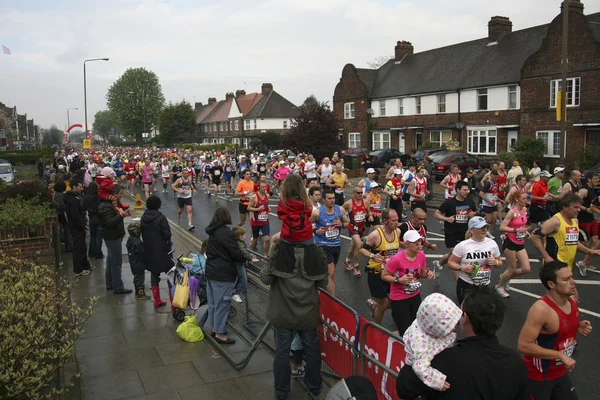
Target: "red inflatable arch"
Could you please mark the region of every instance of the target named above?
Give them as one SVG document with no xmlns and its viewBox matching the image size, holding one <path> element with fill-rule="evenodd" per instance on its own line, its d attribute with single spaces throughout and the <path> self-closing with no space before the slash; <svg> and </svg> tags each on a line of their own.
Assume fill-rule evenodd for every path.
<svg viewBox="0 0 600 400">
<path fill-rule="evenodd" d="M 78 127 L 82 128 L 82 124 L 74 124 L 69 127 L 68 128 L 66 131 L 67 133 L 71 133 L 70 132 L 73 128 Z"/>
</svg>

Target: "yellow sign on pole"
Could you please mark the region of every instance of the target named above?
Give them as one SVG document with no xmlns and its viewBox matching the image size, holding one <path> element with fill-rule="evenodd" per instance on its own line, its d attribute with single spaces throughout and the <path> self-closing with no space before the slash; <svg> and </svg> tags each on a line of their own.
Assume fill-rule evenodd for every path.
<svg viewBox="0 0 600 400">
<path fill-rule="evenodd" d="M 83 139 L 83 148 L 86 149 L 90 149 L 91 147 L 91 143 L 90 139 Z"/>
</svg>

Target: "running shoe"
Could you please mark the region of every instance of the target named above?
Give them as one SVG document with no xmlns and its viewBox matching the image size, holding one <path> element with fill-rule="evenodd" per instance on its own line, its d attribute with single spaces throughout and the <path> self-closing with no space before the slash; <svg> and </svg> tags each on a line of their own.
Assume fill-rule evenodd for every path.
<svg viewBox="0 0 600 400">
<path fill-rule="evenodd" d="M 374 314 L 376 306 L 376 302 L 372 299 L 370 298 L 368 299 L 367 300 L 367 304 L 369 308 L 369 313 L 372 318 L 374 318 Z"/>
<path fill-rule="evenodd" d="M 585 265 L 588 270 L 594 270 L 595 272 L 596 268 L 591 262 L 587 262 Z"/>
<path fill-rule="evenodd" d="M 157 192 L 157 188 L 154 188 L 154 192 Z"/>
<path fill-rule="evenodd" d="M 439 222 L 442 230 L 444 230 L 445 226 L 444 221 L 440 220 Z"/>
<path fill-rule="evenodd" d="M 180 213 L 177 217 L 177 224 L 181 223 L 180 222 L 181 217 Z"/>
<path fill-rule="evenodd" d="M 510 296 L 508 292 L 504 289 L 504 287 L 497 286 L 496 285 L 495 290 L 501 297 L 506 298 Z"/>
<path fill-rule="evenodd" d="M 407 215 L 406 214 L 402 214 L 402 220 L 403 220 L 407 219 Z"/>
<path fill-rule="evenodd" d="M 345 266 L 348 271 L 352 271 L 354 268 L 350 260 L 347 259 L 343 261 L 343 265 Z"/>
<path fill-rule="evenodd" d="M 86 269 L 87 270 L 82 270 L 81 272 L 73 274 L 76 276 L 85 276 L 90 275 L 91 271 Z"/>
<path fill-rule="evenodd" d="M 232 296 L 232 300 L 238 303 L 242 303 L 243 301 L 240 295 L 238 294 L 236 294 Z"/>
<path fill-rule="evenodd" d="M 94 264 L 90 264 L 90 266 L 89 270 L 92 271 L 96 269 L 96 266 Z"/>
<path fill-rule="evenodd" d="M 582 277 L 586 277 L 587 276 L 587 272 L 585 264 L 584 265 L 583 261 L 578 261 L 577 263 L 576 261 L 576 266 L 577 266 Z"/>
<path fill-rule="evenodd" d="M 295 370 L 293 368 L 291 371 L 291 377 L 294 378 L 299 378 L 304 377 L 305 373 L 305 368 L 303 367 L 299 367 L 299 368 Z"/>
<path fill-rule="evenodd" d="M 511 290 L 510 281 L 507 281 L 502 287 L 507 291 L 510 291 Z M 503 273 L 500 275 L 500 279 L 502 279 Z"/>
<path fill-rule="evenodd" d="M 189 225 L 188 226 L 188 230 L 191 231 L 195 229 L 195 226 L 191 224 Z"/>
<path fill-rule="evenodd" d="M 489 239 L 495 240 L 495 237 L 493 235 L 492 236 L 490 232 L 487 232 L 486 235 L 486 237 L 491 238 Z"/>
<path fill-rule="evenodd" d="M 354 276 L 360 276 L 361 274 L 360 269 L 358 266 L 354 268 L 353 271 Z"/>
<path fill-rule="evenodd" d="M 436 278 L 439 278 L 440 274 L 440 272 L 443 268 L 443 267 L 438 260 L 434 260 L 432 264 L 433 264 L 433 271 L 435 274 Z"/>
<path fill-rule="evenodd" d="M 501 223 L 500 219 L 497 219 L 496 221 L 496 225 L 499 226 L 501 225 Z"/>
</svg>

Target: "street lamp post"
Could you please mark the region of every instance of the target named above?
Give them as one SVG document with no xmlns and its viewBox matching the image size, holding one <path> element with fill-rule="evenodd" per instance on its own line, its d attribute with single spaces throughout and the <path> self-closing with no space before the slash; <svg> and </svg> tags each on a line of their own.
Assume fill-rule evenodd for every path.
<svg viewBox="0 0 600 400">
<path fill-rule="evenodd" d="M 85 134 L 87 135 L 88 130 L 87 115 L 87 99 L 86 78 L 86 62 L 99 61 L 107 61 L 110 59 L 108 58 L 96 58 L 94 59 L 90 59 L 84 60 L 83 66 L 84 72 L 84 108 Z"/>
<path fill-rule="evenodd" d="M 67 108 L 67 130 L 70 126 L 70 118 L 69 111 L 72 110 L 78 110 L 78 108 Z"/>
</svg>

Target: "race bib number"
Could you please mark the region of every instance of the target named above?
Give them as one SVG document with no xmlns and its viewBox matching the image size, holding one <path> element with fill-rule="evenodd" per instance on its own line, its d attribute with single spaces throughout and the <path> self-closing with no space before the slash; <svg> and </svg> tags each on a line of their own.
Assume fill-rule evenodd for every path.
<svg viewBox="0 0 600 400">
<path fill-rule="evenodd" d="M 488 285 L 490 281 L 491 275 L 491 270 L 489 266 L 485 264 L 483 264 L 474 270 L 474 272 L 470 275 L 474 285 L 479 286 Z"/>
<path fill-rule="evenodd" d="M 363 212 L 359 212 L 354 215 L 354 221 L 357 223 L 364 222 L 366 219 L 366 214 Z"/>
<path fill-rule="evenodd" d="M 564 343 L 560 343 L 559 346 L 559 351 L 568 356 L 568 357 L 572 357 L 572 355 L 574 351 L 577 344 L 577 341 L 573 338 L 567 338 Z M 560 359 L 556 359 L 555 362 L 557 366 L 559 365 L 563 365 L 562 361 Z"/>
<path fill-rule="evenodd" d="M 191 195 L 191 190 L 189 189 L 184 189 L 183 191 L 183 195 L 187 197 Z"/>
<path fill-rule="evenodd" d="M 516 235 L 516 240 L 519 240 L 520 241 L 525 239 L 526 237 L 526 232 L 517 232 Z"/>
<path fill-rule="evenodd" d="M 151 180 L 151 178 L 152 178 L 150 174 L 146 174 L 145 179 L 147 180 Z"/>
<path fill-rule="evenodd" d="M 214 173 L 215 176 L 220 176 L 220 171 L 218 170 L 217 169 Z"/>
<path fill-rule="evenodd" d="M 566 227 L 565 244 L 568 246 L 575 246 L 578 244 L 579 236 L 579 231 L 577 227 Z"/>
<path fill-rule="evenodd" d="M 381 203 L 376 203 L 372 204 L 372 209 L 375 210 L 379 210 L 377 211 L 381 210 Z"/>
<path fill-rule="evenodd" d="M 407 285 L 402 285 L 404 289 L 404 291 L 406 295 L 410 295 L 414 294 L 418 291 L 421 286 L 421 284 L 418 280 Z"/>
<path fill-rule="evenodd" d="M 339 194 L 343 194 L 344 192 L 344 190 L 340 188 L 336 188 L 335 191 L 335 193 L 339 195 Z"/>
<path fill-rule="evenodd" d="M 265 222 L 268 221 L 269 218 L 268 213 L 267 211 L 261 211 L 258 215 L 257 220 L 261 222 Z"/>
<path fill-rule="evenodd" d="M 261 172 L 263 172 L 267 169 L 263 166 L 261 166 L 260 169 Z"/>
<path fill-rule="evenodd" d="M 469 209 L 462 208 L 458 208 L 456 209 L 455 222 L 457 223 L 461 223 L 465 224 L 468 223 L 469 217 Z"/>
<path fill-rule="evenodd" d="M 398 189 L 395 191 L 396 195 L 401 195 L 402 193 L 402 189 Z"/>
<path fill-rule="evenodd" d="M 227 172 L 231 172 L 231 168 L 230 167 L 226 167 L 225 170 Z"/>
<path fill-rule="evenodd" d="M 325 229 L 325 238 L 329 240 L 333 240 L 338 238 L 340 233 L 338 228 L 332 225 L 330 226 L 326 226 Z"/>
</svg>

